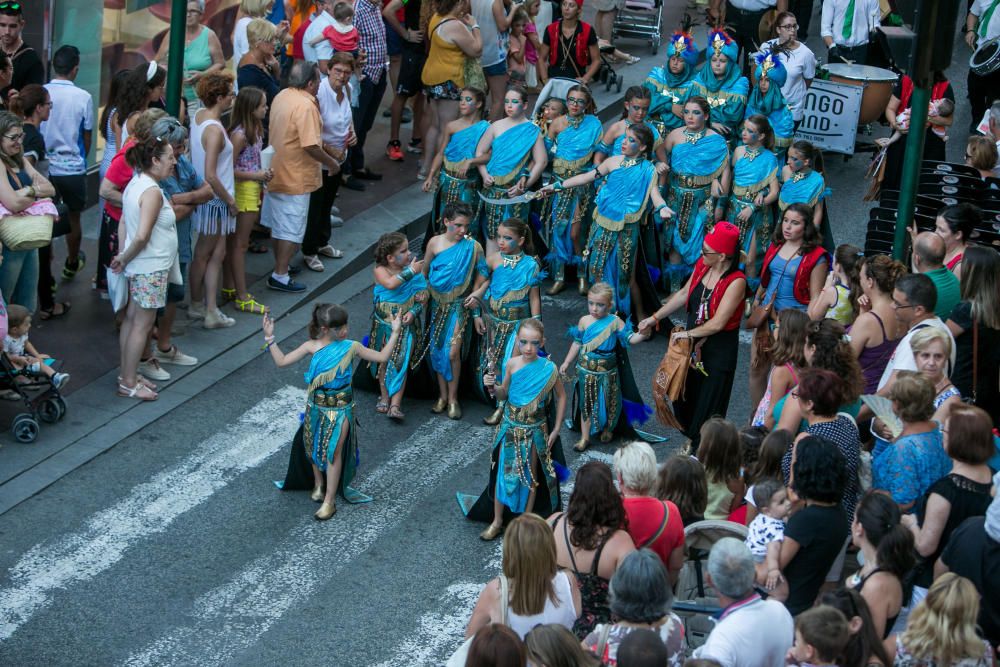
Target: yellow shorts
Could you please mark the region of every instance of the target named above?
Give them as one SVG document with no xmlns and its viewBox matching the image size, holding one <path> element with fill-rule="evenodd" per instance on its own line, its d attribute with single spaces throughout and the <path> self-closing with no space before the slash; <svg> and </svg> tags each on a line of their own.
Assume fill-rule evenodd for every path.
<svg viewBox="0 0 1000 667">
<path fill-rule="evenodd" d="M 249 212 L 260 212 L 260 207 L 261 185 L 258 181 L 245 181 L 241 180 L 235 182 L 235 198 L 238 212 L 242 213 Z"/>
</svg>

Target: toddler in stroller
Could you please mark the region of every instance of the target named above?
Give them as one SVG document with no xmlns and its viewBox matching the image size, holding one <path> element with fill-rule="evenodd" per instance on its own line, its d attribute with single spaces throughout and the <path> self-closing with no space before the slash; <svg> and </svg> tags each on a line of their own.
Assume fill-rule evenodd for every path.
<svg viewBox="0 0 1000 667">
<path fill-rule="evenodd" d="M 11 365 L 19 374 L 31 376 L 40 376 L 49 380 L 56 389 L 61 388 L 70 378 L 69 374 L 57 372 L 51 366 L 53 360 L 47 355 L 39 353 L 27 338 L 31 327 L 31 315 L 26 307 L 11 303 L 8 307 L 8 331 L 4 339 L 4 352 Z"/>
</svg>

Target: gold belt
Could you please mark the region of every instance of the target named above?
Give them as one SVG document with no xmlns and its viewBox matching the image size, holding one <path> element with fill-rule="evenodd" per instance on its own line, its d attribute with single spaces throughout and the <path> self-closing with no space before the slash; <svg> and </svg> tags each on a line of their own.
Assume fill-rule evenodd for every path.
<svg viewBox="0 0 1000 667">
<path fill-rule="evenodd" d="M 507 402 L 507 417 L 515 426 L 522 427 L 536 427 L 545 423 L 544 414 L 544 406 L 537 407 L 533 410 L 523 407 L 516 407 Z"/>
<path fill-rule="evenodd" d="M 715 178 L 715 175 L 703 176 L 693 176 L 676 174 L 680 186 L 690 188 L 704 187 L 710 185 Z"/>
<path fill-rule="evenodd" d="M 531 316 L 530 307 L 520 306 L 506 306 L 499 304 L 490 303 L 495 318 L 509 320 L 518 320 L 525 319 Z"/>
<path fill-rule="evenodd" d="M 594 358 L 582 356 L 578 360 L 578 364 L 581 369 L 594 372 L 605 372 L 617 368 L 617 360 L 613 358 Z"/>
<path fill-rule="evenodd" d="M 351 405 L 353 401 L 353 395 L 352 391 L 348 390 L 330 393 L 318 390 L 313 393 L 312 400 L 313 404 L 319 407 L 336 408 L 342 408 Z"/>
</svg>

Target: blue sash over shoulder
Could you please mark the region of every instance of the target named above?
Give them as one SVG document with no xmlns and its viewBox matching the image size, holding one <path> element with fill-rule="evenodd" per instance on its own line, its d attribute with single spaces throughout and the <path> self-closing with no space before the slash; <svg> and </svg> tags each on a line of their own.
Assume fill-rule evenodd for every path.
<svg viewBox="0 0 1000 667">
<path fill-rule="evenodd" d="M 689 187 L 701 187 L 707 184 L 720 175 L 727 166 L 729 151 L 727 142 L 720 134 L 707 134 L 693 143 L 686 141 L 677 144 L 673 149 L 670 156 L 671 169 L 678 178 L 682 186 Z"/>
<path fill-rule="evenodd" d="M 655 175 L 655 169 L 652 163 L 647 160 L 641 160 L 635 164 L 618 168 L 608 174 L 596 197 L 595 221 L 601 226 L 612 231 L 620 231 L 624 226 L 640 219 L 644 213 L 648 197 L 650 184 Z"/>
<path fill-rule="evenodd" d="M 531 122 L 524 122 L 508 129 L 493 139 L 491 156 L 486 166 L 488 172 L 497 184 L 505 184 L 514 181 L 530 158 L 532 148 L 539 135 L 540 129 Z"/>
<path fill-rule="evenodd" d="M 446 162 L 456 163 L 465 160 L 474 158 L 479 141 L 489 126 L 489 121 L 482 120 L 453 134 L 444 150 L 444 158 Z"/>
<path fill-rule="evenodd" d="M 510 389 L 507 400 L 512 406 L 523 409 L 536 405 L 540 398 L 544 400 L 558 379 L 558 371 L 556 365 L 550 360 L 543 357 L 521 367 L 511 375 Z"/>
<path fill-rule="evenodd" d="M 557 137 L 553 149 L 553 157 L 555 161 L 562 161 L 562 170 L 571 171 L 576 174 L 582 165 L 571 164 L 579 161 L 590 162 L 594 152 L 600 143 L 603 131 L 603 127 L 599 119 L 592 115 L 585 115 L 577 127 L 570 123 Z"/>
<path fill-rule="evenodd" d="M 831 192 L 826 187 L 824 176 L 817 171 L 813 171 L 799 181 L 790 178 L 782 184 L 779 196 L 779 207 L 783 210 L 789 205 L 795 203 L 801 203 L 814 207 Z"/>
<path fill-rule="evenodd" d="M 466 238 L 460 242 L 456 243 L 449 248 L 435 255 L 431 263 L 429 274 L 429 285 L 433 298 L 449 300 L 455 297 L 452 293 L 456 291 L 462 292 L 468 286 L 475 268 L 474 258 L 479 245 L 474 239 Z"/>
<path fill-rule="evenodd" d="M 308 370 L 304 374 L 304 381 L 313 389 L 313 384 L 318 378 L 319 382 L 316 388 L 321 388 L 332 390 L 337 390 L 350 386 L 353 370 L 354 346 L 359 344 L 351 340 L 333 341 L 319 350 L 312 356 Z"/>
<path fill-rule="evenodd" d="M 428 284 L 423 274 L 416 274 L 409 281 L 401 283 L 398 287 L 390 289 L 383 286 L 377 282 L 374 288 L 374 300 L 376 304 L 384 303 L 399 304 L 405 304 L 410 303 L 419 292 L 428 289 Z"/>
<path fill-rule="evenodd" d="M 661 136 L 659 131 L 649 120 L 644 120 L 643 123 L 651 132 L 653 137 L 653 146 L 649 148 L 657 147 L 661 142 Z M 612 147 L 612 155 L 618 155 L 622 154 L 621 146 L 626 135 L 624 132 L 616 138 Z M 632 124 L 626 119 L 626 128 Z"/>
</svg>

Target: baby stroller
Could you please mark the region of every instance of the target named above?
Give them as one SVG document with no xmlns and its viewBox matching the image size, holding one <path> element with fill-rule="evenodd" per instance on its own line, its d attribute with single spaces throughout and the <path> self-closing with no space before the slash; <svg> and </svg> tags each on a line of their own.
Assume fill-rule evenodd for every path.
<svg viewBox="0 0 1000 667">
<path fill-rule="evenodd" d="M 613 66 L 613 55 L 616 49 L 614 45 L 609 43 L 599 43 L 599 50 L 601 64 L 596 76 L 597 81 L 604 83 L 606 91 L 610 91 L 613 86 L 620 93 L 623 85 L 623 76 L 616 71 Z"/>
<path fill-rule="evenodd" d="M 58 422 L 65 415 L 67 406 L 58 389 L 43 375 L 16 368 L 5 352 L 0 353 L 0 389 L 16 392 L 28 411 L 17 415 L 12 422 L 11 433 L 17 442 L 30 443 L 36 440 L 39 429 L 39 420 L 51 424 Z"/>
<path fill-rule="evenodd" d="M 662 0 L 626 0 L 625 8 L 619 11 L 613 24 L 612 31 L 612 42 L 616 42 L 618 37 L 622 36 L 648 40 L 653 54 L 657 54 L 661 40 Z"/>
<path fill-rule="evenodd" d="M 731 537 L 744 541 L 747 535 L 747 526 L 724 520 L 704 520 L 685 526 L 685 562 L 678 577 L 673 611 L 683 620 L 689 651 L 703 645 L 714 624 L 709 618 L 720 610 L 716 593 L 706 582 L 707 562 L 712 546 L 722 538 Z"/>
</svg>

